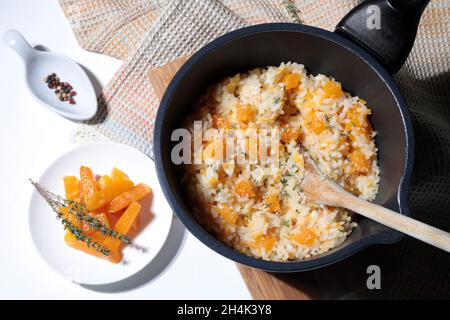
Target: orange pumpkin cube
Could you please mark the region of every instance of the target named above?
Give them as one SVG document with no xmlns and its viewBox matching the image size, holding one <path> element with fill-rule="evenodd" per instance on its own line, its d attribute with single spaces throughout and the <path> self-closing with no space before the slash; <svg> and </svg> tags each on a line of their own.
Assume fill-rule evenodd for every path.
<svg viewBox="0 0 450 320">
<path fill-rule="evenodd" d="M 269 253 L 275 245 L 278 240 L 278 237 L 269 234 L 264 236 L 260 239 L 260 242 L 266 253 Z"/>
<path fill-rule="evenodd" d="M 369 173 L 371 163 L 370 162 L 365 156 L 361 150 L 357 149 L 354 149 L 348 156 L 349 161 L 350 159 L 350 171 L 352 174 L 365 175 Z"/>
<path fill-rule="evenodd" d="M 277 194 L 271 194 L 265 198 L 265 203 L 267 206 L 270 212 L 274 213 L 280 211 L 281 205 L 280 207 L 280 202 Z"/>
<path fill-rule="evenodd" d="M 296 73 L 290 73 L 292 74 L 287 74 L 284 76 L 282 81 L 285 85 L 285 89 L 288 90 L 293 89 L 298 87 L 300 83 L 300 75 Z"/>
<path fill-rule="evenodd" d="M 254 109 L 252 106 L 248 105 L 243 105 L 239 104 L 237 108 L 237 120 L 242 123 L 246 124 L 254 119 Z"/>
<path fill-rule="evenodd" d="M 253 187 L 249 181 L 245 180 L 241 180 L 236 186 L 236 192 L 239 196 L 246 197 L 254 197 L 255 195 L 255 191 Z"/>
<path fill-rule="evenodd" d="M 295 128 L 290 126 L 286 126 L 288 127 L 285 127 L 281 135 L 281 141 L 286 144 L 289 144 L 292 140 L 296 141 L 300 138 L 301 134 L 302 133 L 300 128 Z"/>
<path fill-rule="evenodd" d="M 220 216 L 229 224 L 234 226 L 237 222 L 239 216 L 238 215 L 232 208 L 226 206 L 222 208 L 218 208 L 217 210 Z"/>
<path fill-rule="evenodd" d="M 362 123 L 361 118 L 361 113 L 356 110 L 356 108 L 349 108 L 346 114 L 347 116 L 350 120 L 353 126 L 357 126 L 357 127 L 361 126 Z"/>
<path fill-rule="evenodd" d="M 323 87 L 324 93 L 324 97 L 327 98 L 337 98 L 343 95 L 341 84 L 331 80 L 327 82 L 326 82 Z"/>
<path fill-rule="evenodd" d="M 318 113 L 316 112 L 309 112 L 305 118 L 305 120 L 307 125 L 310 129 L 312 131 L 316 134 L 318 135 L 325 131 L 327 127 L 326 126 L 325 118 Z"/>
<path fill-rule="evenodd" d="M 326 130 L 326 126 L 325 121 L 324 121 L 321 119 L 317 119 L 311 123 L 311 130 L 316 134 L 320 134 Z"/>
<path fill-rule="evenodd" d="M 318 237 L 317 233 L 312 230 L 309 228 L 301 228 L 299 232 L 296 234 L 289 236 L 289 240 L 293 241 L 301 245 L 307 246 L 311 246 L 317 241 Z"/>
<path fill-rule="evenodd" d="M 265 252 L 269 253 L 275 245 L 279 239 L 279 238 L 275 233 L 275 229 L 269 229 L 268 233 L 264 235 L 257 237 L 254 241 L 249 244 L 250 248 L 257 249 L 264 248 Z"/>
</svg>

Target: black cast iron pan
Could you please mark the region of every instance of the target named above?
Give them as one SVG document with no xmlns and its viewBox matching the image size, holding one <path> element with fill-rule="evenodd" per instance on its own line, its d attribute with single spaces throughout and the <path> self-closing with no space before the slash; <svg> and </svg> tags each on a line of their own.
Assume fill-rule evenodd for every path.
<svg viewBox="0 0 450 320">
<path fill-rule="evenodd" d="M 373 110 L 371 121 L 377 133 L 376 143 L 379 149 L 380 183 L 376 203 L 409 216 L 407 193 L 413 162 L 414 147 L 412 126 L 408 109 L 391 75 L 400 69 L 412 48 L 420 17 L 429 0 L 374 0 L 363 2 L 352 10 L 338 25 L 334 32 L 298 24 L 282 24 L 278 23 L 258 25 L 237 30 L 220 37 L 203 47 L 187 61 L 172 80 L 163 97 L 156 118 L 154 137 L 154 153 L 159 181 L 167 199 L 175 213 L 193 235 L 212 249 L 226 257 L 243 264 L 268 271 L 281 272 L 296 272 L 322 267 L 346 258 L 370 245 L 381 243 L 392 243 L 400 240 L 403 234 L 365 218 L 360 219 L 358 225 L 345 242 L 327 253 L 304 260 L 291 262 L 272 262 L 249 257 L 230 248 L 207 233 L 193 217 L 184 197 L 185 187 L 181 184 L 176 168 L 170 157 L 172 147 L 177 142 L 171 142 L 171 134 L 173 130 L 181 127 L 181 122 L 192 109 L 207 87 L 225 77 L 257 67 L 264 67 L 290 61 L 304 64 L 310 73 L 330 75 L 342 83 L 346 91 L 364 98 Z M 377 22 L 367 20 L 378 12 L 381 24 L 379 29 L 373 29 Z"/>
</svg>

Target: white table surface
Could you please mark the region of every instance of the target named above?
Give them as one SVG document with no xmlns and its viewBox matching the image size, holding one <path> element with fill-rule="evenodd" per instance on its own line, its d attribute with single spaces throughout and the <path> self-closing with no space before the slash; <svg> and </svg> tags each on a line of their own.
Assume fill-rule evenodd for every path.
<svg viewBox="0 0 450 320">
<path fill-rule="evenodd" d="M 217 254 L 208 248 L 186 231 L 184 239 L 179 236 L 184 227 L 179 224 L 174 225 L 173 245 L 166 252 L 177 252 L 167 268 L 157 267 L 137 279 L 117 286 L 87 289 L 67 281 L 49 269 L 37 253 L 31 241 L 28 225 L 28 204 L 32 188 L 26 178 L 38 178 L 47 165 L 62 153 L 75 147 L 69 140 L 77 124 L 63 118 L 40 106 L 30 95 L 24 82 L 24 68 L 19 57 L 1 41 L 0 46 L 0 176 L 1 180 L 0 187 L 0 299 L 24 298 L 59 299 L 249 299 L 250 295 L 234 263 Z M 0 0 L 0 37 L 7 29 L 14 28 L 22 32 L 31 44 L 42 44 L 52 50 L 68 55 L 92 71 L 103 85 L 109 81 L 122 62 L 113 58 L 85 51 L 80 48 L 56 0 Z M 162 257 L 161 264 L 170 260 L 166 257 Z M 182 242 L 179 251 L 175 244 Z"/>
</svg>

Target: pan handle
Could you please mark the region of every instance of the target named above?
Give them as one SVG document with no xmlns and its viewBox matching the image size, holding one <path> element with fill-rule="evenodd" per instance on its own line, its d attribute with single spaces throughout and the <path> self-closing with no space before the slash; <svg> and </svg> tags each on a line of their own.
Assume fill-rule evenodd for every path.
<svg viewBox="0 0 450 320">
<path fill-rule="evenodd" d="M 430 0 L 366 0 L 354 8 L 340 21 L 336 27 L 335 32 L 356 43 L 370 53 L 392 74 L 397 72 L 402 66 L 406 60 L 413 46 L 416 35 L 419 22 L 423 12 Z"/>
</svg>

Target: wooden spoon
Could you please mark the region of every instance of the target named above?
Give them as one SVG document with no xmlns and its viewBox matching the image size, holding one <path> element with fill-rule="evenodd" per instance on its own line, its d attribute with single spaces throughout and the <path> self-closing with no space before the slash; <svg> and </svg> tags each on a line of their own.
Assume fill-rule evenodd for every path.
<svg viewBox="0 0 450 320">
<path fill-rule="evenodd" d="M 361 199 L 346 191 L 320 171 L 315 163 L 307 153 L 304 153 L 305 165 L 305 176 L 302 182 L 302 187 L 308 200 L 315 203 L 345 208 L 378 222 L 391 228 L 449 252 L 450 252 L 450 233 L 444 231 L 431 226 L 375 204 Z"/>
</svg>

